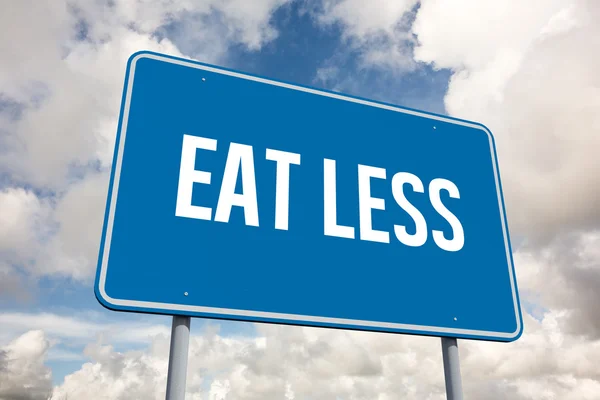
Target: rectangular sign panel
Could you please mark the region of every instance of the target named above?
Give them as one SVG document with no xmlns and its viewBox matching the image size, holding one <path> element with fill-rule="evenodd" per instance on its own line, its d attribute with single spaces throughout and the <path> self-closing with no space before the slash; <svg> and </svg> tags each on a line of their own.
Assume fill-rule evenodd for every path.
<svg viewBox="0 0 600 400">
<path fill-rule="evenodd" d="M 493 138 L 488 129 L 479 124 L 253 76 L 200 63 L 149 52 L 134 53 L 128 63 L 95 289 L 97 299 L 112 310 L 155 313 L 504 341 L 517 340 L 523 327 Z"/>
</svg>

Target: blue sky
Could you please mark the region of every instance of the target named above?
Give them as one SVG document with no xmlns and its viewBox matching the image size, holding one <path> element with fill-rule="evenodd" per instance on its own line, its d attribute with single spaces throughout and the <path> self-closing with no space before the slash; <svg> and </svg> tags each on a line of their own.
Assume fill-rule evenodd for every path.
<svg viewBox="0 0 600 400">
<path fill-rule="evenodd" d="M 326 26 L 316 23 L 314 16 L 305 9 L 304 3 L 294 2 L 279 8 L 273 15 L 272 23 L 279 33 L 278 37 L 258 51 L 249 51 L 242 45 L 233 46 L 224 66 L 250 73 L 269 77 L 273 79 L 330 90 L 338 90 L 343 93 L 446 115 L 442 99 L 446 93 L 450 70 L 434 70 L 430 65 L 422 64 L 414 71 L 393 71 L 377 68 L 361 68 L 358 59 L 361 53 L 342 37 L 343 30 L 339 24 Z M 318 78 L 318 69 L 334 66 L 338 71 L 328 82 Z M 351 79 L 351 84 L 345 81 Z"/>
</svg>

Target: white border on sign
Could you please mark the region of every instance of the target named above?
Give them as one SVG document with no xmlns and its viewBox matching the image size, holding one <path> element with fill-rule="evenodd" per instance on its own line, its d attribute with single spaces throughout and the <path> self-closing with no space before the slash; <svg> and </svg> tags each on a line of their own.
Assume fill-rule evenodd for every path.
<svg viewBox="0 0 600 400">
<path fill-rule="evenodd" d="M 173 58 L 151 53 L 142 52 L 131 59 L 127 84 L 118 145 L 107 224 L 105 230 L 105 240 L 102 254 L 101 267 L 98 285 L 99 293 L 104 301 L 111 305 L 170 311 L 175 311 L 233 316 L 319 323 L 412 331 L 430 334 L 441 333 L 508 339 L 516 338 L 521 333 L 521 323 L 511 256 L 499 180 L 496 157 L 491 134 L 484 126 L 463 121 L 401 108 L 314 89 L 271 80 Z M 106 292 L 105 288 L 109 255 L 122 163 L 136 63 L 143 58 L 152 59 L 262 83 L 379 108 L 459 125 L 481 130 L 485 132 L 489 140 L 505 246 L 517 326 L 515 331 L 511 333 L 450 328 L 336 318 L 232 309 L 196 306 L 118 299 L 110 297 Z"/>
</svg>

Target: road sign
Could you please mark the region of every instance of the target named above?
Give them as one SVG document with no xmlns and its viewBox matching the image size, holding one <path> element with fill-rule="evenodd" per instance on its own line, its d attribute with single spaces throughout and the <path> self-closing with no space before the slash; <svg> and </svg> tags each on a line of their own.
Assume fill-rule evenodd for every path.
<svg viewBox="0 0 600 400">
<path fill-rule="evenodd" d="M 489 130 L 480 124 L 268 79 L 156 53 L 140 52 L 129 58 L 124 90 L 95 288 L 97 298 L 104 306 L 115 310 L 480 339 L 500 341 L 514 341 L 522 332 L 520 308 L 493 138 Z"/>
</svg>

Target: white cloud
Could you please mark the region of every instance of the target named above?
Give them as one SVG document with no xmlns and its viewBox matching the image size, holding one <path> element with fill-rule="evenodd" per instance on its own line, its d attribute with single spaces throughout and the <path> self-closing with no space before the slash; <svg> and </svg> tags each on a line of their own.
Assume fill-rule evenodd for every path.
<svg viewBox="0 0 600 400">
<path fill-rule="evenodd" d="M 129 345 L 143 343 L 149 343 L 155 335 L 170 335 L 170 327 L 161 324 L 145 322 L 138 319 L 131 319 L 127 321 L 111 321 L 106 318 L 83 312 L 78 313 L 73 316 L 69 316 L 50 313 L 29 313 L 5 312 L 0 314 L 0 324 L 3 328 L 0 334 L 0 343 L 5 342 L 12 337 L 30 330 L 43 330 L 46 336 L 55 343 L 63 343 L 71 345 L 84 345 L 89 343 L 90 339 L 96 338 L 102 343 L 109 342 L 116 345 Z"/>
<path fill-rule="evenodd" d="M 302 398 L 325 399 L 336 398 L 363 399 L 445 399 L 440 342 L 438 338 L 282 326 L 257 324 L 258 337 L 223 336 L 214 324 L 200 331 L 193 329 L 190 346 L 187 387 L 189 399 L 239 399 Z M 85 314 L 75 317 L 41 314 L 13 314 L 0 318 L 1 325 L 26 330 L 35 325 L 41 329 L 28 332 L 1 350 L 12 355 L 0 359 L 0 367 L 14 372 L 0 387 L 12 388 L 14 398 L 27 391 L 18 383 L 35 372 L 40 391 L 48 389 L 49 371 L 43 364 L 47 358 L 76 360 L 74 352 L 65 352 L 59 347 L 61 343 L 74 341 L 86 346 L 81 356 L 88 360 L 54 389 L 53 399 L 79 398 L 108 399 L 143 398 L 164 398 L 170 333 L 165 325 L 158 329 L 143 323 L 125 323 L 89 322 Z M 541 399 L 593 399 L 600 384 L 600 371 L 595 362 L 600 356 L 600 339 L 590 339 L 565 329 L 566 313 L 550 311 L 539 321 L 525 314 L 525 332 L 520 340 L 511 344 L 460 340 L 459 344 L 464 388 L 467 398 L 511 399 L 526 400 Z M 124 343 L 137 346 L 137 350 L 116 351 L 115 345 L 122 347 Z M 98 336 L 99 331 L 113 331 L 112 336 Z"/>
<path fill-rule="evenodd" d="M 29 301 L 33 298 L 30 293 L 31 288 L 28 281 L 21 276 L 20 271 L 15 267 L 5 261 L 0 261 L 0 305 L 6 301 L 17 300 L 21 302 L 25 301 Z"/>
<path fill-rule="evenodd" d="M 37 197 L 32 191 L 19 188 L 5 188 L 0 190 L 0 253 L 21 253 L 27 251 L 28 245 L 35 242 L 39 236 L 43 236 L 47 218 L 50 211 L 50 205 Z"/>
<path fill-rule="evenodd" d="M 408 31 L 408 14 L 418 2 L 414 0 L 391 1 L 385 0 L 373 0 L 368 3 L 358 0 L 343 0 L 339 1 L 323 0 L 321 4 L 313 11 L 317 21 L 324 26 L 338 24 L 342 29 L 342 34 L 352 50 L 356 51 L 363 67 L 377 68 L 382 67 L 399 73 L 411 70 L 416 66 L 412 56 L 413 37 Z"/>
<path fill-rule="evenodd" d="M 277 37 L 277 32 L 269 23 L 273 11 L 289 1 L 287 0 L 265 0 L 249 2 L 244 0 L 227 0 L 220 2 L 215 2 L 214 7 L 225 16 L 230 25 L 236 26 L 236 40 L 242 42 L 250 49 L 259 49 L 265 42 L 269 42 Z"/>
<path fill-rule="evenodd" d="M 565 331 L 582 334 L 595 338 L 600 338 L 600 315 L 597 305 L 600 300 L 600 296 L 597 289 L 600 283 L 600 230 L 558 236 L 549 244 L 540 248 L 525 247 L 515 253 L 515 260 L 520 288 L 523 296 L 530 301 L 544 306 L 545 308 L 564 312 L 561 322 Z"/>
<path fill-rule="evenodd" d="M 82 280 L 89 280 L 96 268 L 96 258 L 102 229 L 103 213 L 107 197 L 108 173 L 89 173 L 85 179 L 70 185 L 69 189 L 59 200 L 53 210 L 53 217 L 59 227 L 54 235 L 44 244 L 39 258 L 44 259 L 43 263 L 35 263 L 35 273 L 41 275 L 60 274 Z"/>
<path fill-rule="evenodd" d="M 398 24 L 404 15 L 414 7 L 417 2 L 416 0 L 409 0 L 393 1 L 379 0 L 366 4 L 359 0 L 345 0 L 339 1 L 323 0 L 323 12 L 319 17 L 322 22 L 329 23 L 333 23 L 338 22 L 344 25 L 344 35 L 361 38 L 382 33 L 392 35 L 396 29 Z"/>
<path fill-rule="evenodd" d="M 50 369 L 44 365 L 45 357 L 49 347 L 49 343 L 42 330 L 34 330 L 21 335 L 5 346 L 0 348 L 0 399 L 11 400 L 46 400 L 52 389 Z"/>
<path fill-rule="evenodd" d="M 28 270 L 32 265 L 32 261 L 35 257 L 40 244 L 51 234 L 52 226 L 50 217 L 52 208 L 51 202 L 41 199 L 32 191 L 20 188 L 5 188 L 0 190 L 0 298 L 9 297 L 24 300 L 29 299 L 28 286 L 27 281 L 19 271 L 22 267 Z"/>
<path fill-rule="evenodd" d="M 188 398 L 195 399 L 333 398 L 370 399 L 376 394 L 380 399 L 445 399 L 440 339 L 413 336 L 265 325 L 258 325 L 259 337 L 226 337 L 211 329 L 193 334 L 191 340 L 187 384 Z M 600 384 L 600 372 L 594 360 L 600 357 L 600 342 L 563 331 L 560 321 L 564 314 L 548 312 L 540 322 L 526 315 L 524 336 L 513 344 L 470 341 L 460 341 L 461 365 L 466 396 L 473 398 L 508 399 L 593 399 Z M 90 397 L 95 399 L 164 398 L 169 340 L 168 333 L 155 333 L 145 349 L 119 352 L 112 345 L 91 341 L 83 351 L 88 361 L 77 371 L 71 374 L 54 390 L 53 399 Z M 48 344 L 31 348 L 44 349 L 38 359 L 44 359 Z"/>
<path fill-rule="evenodd" d="M 529 1 L 487 2 L 464 0 L 455 2 L 431 1 L 422 4 L 413 27 L 419 42 L 414 54 L 417 60 L 432 63 L 439 68 L 450 68 L 454 71 L 445 100 L 446 108 L 450 114 L 479 121 L 489 126 L 497 139 L 500 166 L 504 183 L 511 228 L 532 240 L 549 240 L 554 235 L 575 228 L 591 228 L 599 226 L 600 215 L 596 199 L 600 197 L 600 160 L 595 151 L 600 145 L 600 118 L 596 111 L 600 105 L 600 93 L 597 89 L 600 55 L 590 49 L 600 47 L 600 30 L 595 22 L 600 14 L 599 4 L 589 1 Z"/>
<path fill-rule="evenodd" d="M 53 79 L 56 68 L 60 68 L 61 44 L 69 40 L 71 19 L 64 1 L 46 1 L 24 0 L 3 4 L 3 11 L 0 17 L 0 24 L 3 28 L 3 33 L 0 37 L 0 53 L 3 61 L 0 65 L 0 86 L 5 95 L 18 101 L 29 101 L 38 84 Z"/>
<path fill-rule="evenodd" d="M 421 4 L 412 28 L 420 44 L 415 50 L 415 58 L 421 61 L 434 63 L 440 68 L 450 68 L 456 70 L 464 68 L 469 70 L 490 67 L 508 54 L 521 55 L 533 43 L 552 16 L 571 3 L 570 1 L 554 0 L 535 0 L 526 2 L 512 1 L 501 2 L 462 0 L 450 3 L 440 0 L 430 0 Z"/>
<path fill-rule="evenodd" d="M 102 211 L 105 205 L 108 179 L 108 173 L 88 173 L 85 179 L 75 182 L 60 196 L 49 197 L 39 196 L 32 191 L 19 188 L 4 188 L 0 193 L 0 251 L 3 261 L 0 273 L 5 274 L 6 278 L 0 286 L 22 279 L 17 276 L 18 271 L 26 277 L 36 277 L 59 274 L 81 280 L 88 280 L 93 275 L 102 225 Z M 21 286 L 13 287 L 13 293 Z"/>
<path fill-rule="evenodd" d="M 157 41 L 150 33 L 133 31 L 124 25 L 111 25 L 110 35 L 95 37 L 91 36 L 83 41 L 74 41 L 78 20 L 72 12 L 61 19 L 61 34 L 53 36 L 53 32 L 45 18 L 40 22 L 36 36 L 43 36 L 48 40 L 53 39 L 56 51 L 36 61 L 38 71 L 14 75 L 11 66 L 14 61 L 17 69 L 21 64 L 21 59 L 11 60 L 6 67 L 0 67 L 0 76 L 5 76 L 20 86 L 27 86 L 35 82 L 38 92 L 22 101 L 24 109 L 22 117 L 6 126 L 8 133 L 3 139 L 8 150 L 0 158 L 0 170 L 10 174 L 12 180 L 57 191 L 64 191 L 73 178 L 72 169 L 98 164 L 105 168 L 109 166 L 116 129 L 116 122 L 126 61 L 130 54 L 141 49 L 148 49 L 180 55 L 176 47 L 167 39 Z M 90 30 L 115 16 L 110 12 L 100 12 L 88 23 Z M 29 16 L 27 9 L 16 11 L 11 17 L 17 20 L 23 20 Z M 22 57 L 32 57 L 29 52 Z"/>
</svg>

